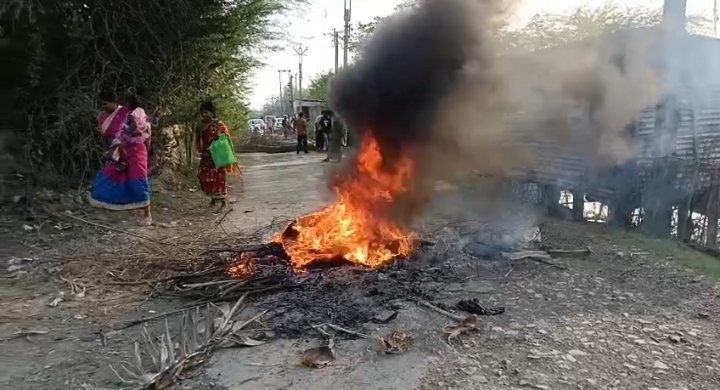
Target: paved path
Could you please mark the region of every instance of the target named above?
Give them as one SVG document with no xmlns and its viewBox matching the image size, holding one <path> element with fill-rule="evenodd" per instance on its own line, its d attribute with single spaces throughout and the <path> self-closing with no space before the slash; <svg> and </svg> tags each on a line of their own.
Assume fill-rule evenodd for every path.
<svg viewBox="0 0 720 390">
<path fill-rule="evenodd" d="M 294 153 L 272 154 L 254 153 L 240 155 L 240 161 L 244 168 L 242 182 L 231 183 L 231 197 L 238 199 L 233 206 L 234 210 L 224 221 L 224 228 L 242 231 L 254 231 L 280 219 L 287 220 L 315 210 L 330 201 L 332 197 L 326 185 L 326 178 L 337 165 L 320 163 L 325 154 L 315 153 L 298 155 Z"/>
</svg>

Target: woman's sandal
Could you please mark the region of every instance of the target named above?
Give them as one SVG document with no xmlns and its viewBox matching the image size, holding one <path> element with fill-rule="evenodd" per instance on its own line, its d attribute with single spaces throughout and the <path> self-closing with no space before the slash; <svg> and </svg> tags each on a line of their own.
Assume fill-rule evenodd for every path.
<svg viewBox="0 0 720 390">
<path fill-rule="evenodd" d="M 144 227 L 148 227 L 152 226 L 154 222 L 152 218 L 150 217 L 146 217 L 140 221 L 140 226 Z"/>
</svg>

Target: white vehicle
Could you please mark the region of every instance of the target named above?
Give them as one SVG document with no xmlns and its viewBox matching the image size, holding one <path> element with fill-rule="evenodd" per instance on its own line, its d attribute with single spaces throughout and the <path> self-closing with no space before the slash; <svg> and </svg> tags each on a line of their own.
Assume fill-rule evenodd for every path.
<svg viewBox="0 0 720 390">
<path fill-rule="evenodd" d="M 252 119 L 248 121 L 249 128 L 252 133 L 259 134 L 264 134 L 265 130 L 265 122 L 261 119 Z"/>
</svg>

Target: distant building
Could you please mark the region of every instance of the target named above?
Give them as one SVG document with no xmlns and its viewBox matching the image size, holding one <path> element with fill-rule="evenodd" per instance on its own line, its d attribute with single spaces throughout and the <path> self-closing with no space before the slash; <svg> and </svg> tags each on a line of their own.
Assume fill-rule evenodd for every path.
<svg viewBox="0 0 720 390">
<path fill-rule="evenodd" d="M 297 99 L 293 101 L 293 113 L 295 114 L 302 111 L 306 118 L 310 118 L 312 120 L 319 115 L 324 108 L 326 103 L 322 100 L 314 99 Z"/>
<path fill-rule="evenodd" d="M 717 221 L 718 190 L 720 185 L 720 39 L 688 34 L 679 34 L 670 54 L 660 29 L 647 28 L 626 30 L 592 39 L 534 52 L 520 54 L 503 59 L 515 74 L 527 74 L 546 59 L 567 56 L 567 61 L 574 61 L 573 54 L 581 47 L 594 45 L 601 60 L 613 62 L 621 73 L 628 62 L 644 61 L 647 69 L 653 69 L 665 85 L 670 84 L 671 93 L 662 93 L 657 101 L 638 108 L 638 115 L 627 123 L 625 134 L 634 150 L 630 158 L 616 162 L 602 161 L 597 153 L 599 141 L 593 131 L 594 108 L 591 100 L 566 101 L 563 118 L 545 118 L 547 123 L 537 119 L 543 112 L 534 110 L 530 103 L 506 114 L 506 127 L 516 130 L 517 142 L 527 142 L 537 160 L 531 169 L 520 169 L 519 177 L 546 187 L 555 195 L 560 189 L 573 192 L 575 198 L 597 201 L 616 207 L 615 212 L 625 213 L 640 208 L 647 213 L 652 202 L 660 202 L 668 224 L 673 211 L 688 215 L 687 204 L 695 212 L 706 215 Z M 555 141 L 532 139 L 533 126 L 569 126 L 572 140 Z M 531 80 L 520 77 L 514 81 L 526 87 Z M 638 85 L 626 85 L 627 94 L 632 95 Z M 666 72 L 669 61 L 674 66 L 672 74 Z M 543 97 L 532 97 L 531 101 L 541 102 Z M 564 148 L 559 145 L 572 143 L 573 148 Z M 629 107 L 616 107 L 620 111 Z M 623 102 L 632 105 L 637 101 Z"/>
</svg>

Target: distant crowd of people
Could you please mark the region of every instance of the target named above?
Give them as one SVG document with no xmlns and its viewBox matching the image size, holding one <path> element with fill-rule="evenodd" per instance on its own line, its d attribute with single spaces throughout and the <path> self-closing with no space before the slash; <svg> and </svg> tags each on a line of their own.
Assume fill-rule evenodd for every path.
<svg viewBox="0 0 720 390">
<path fill-rule="evenodd" d="M 327 156 L 322 162 L 339 161 L 341 158 L 341 152 L 343 132 L 343 126 L 331 110 L 324 110 L 314 120 L 313 125 L 315 140 L 315 149 L 319 152 L 326 152 Z M 287 115 L 282 118 L 282 126 L 284 138 L 288 139 L 292 133 L 297 137 L 297 144 L 296 153 L 309 153 L 308 146 L 308 120 L 303 112 L 299 112 L 290 118 Z"/>
</svg>

